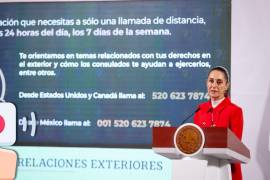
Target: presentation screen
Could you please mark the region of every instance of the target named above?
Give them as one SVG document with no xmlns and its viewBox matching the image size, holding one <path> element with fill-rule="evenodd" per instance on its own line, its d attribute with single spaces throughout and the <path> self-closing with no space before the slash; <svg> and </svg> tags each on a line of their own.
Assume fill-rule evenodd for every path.
<svg viewBox="0 0 270 180">
<path fill-rule="evenodd" d="M 17 111 L 17 136 L 16 145 L 25 146 L 103 147 L 152 148 L 152 127 L 165 127 L 178 126 L 185 122 L 193 122 L 191 115 L 196 111 L 198 104 L 207 100 L 206 83 L 207 73 L 212 66 L 224 66 L 230 70 L 230 1 L 220 0 L 185 0 L 165 1 L 159 0 L 135 1 L 101 1 L 79 2 L 48 2 L 0 3 L 0 67 L 3 73 L 2 84 L 2 100 L 15 104 Z"/>
</svg>

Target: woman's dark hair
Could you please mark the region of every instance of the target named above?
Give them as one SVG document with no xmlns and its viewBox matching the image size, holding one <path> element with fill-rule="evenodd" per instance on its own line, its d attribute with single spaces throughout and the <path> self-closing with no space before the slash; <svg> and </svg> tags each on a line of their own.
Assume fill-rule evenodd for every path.
<svg viewBox="0 0 270 180">
<path fill-rule="evenodd" d="M 211 72 L 215 70 L 219 71 L 223 73 L 226 81 L 227 81 L 227 84 L 230 80 L 229 79 L 229 73 L 227 69 L 225 67 L 221 66 L 218 66 L 211 68 L 208 74 L 208 76 L 209 76 Z"/>
</svg>

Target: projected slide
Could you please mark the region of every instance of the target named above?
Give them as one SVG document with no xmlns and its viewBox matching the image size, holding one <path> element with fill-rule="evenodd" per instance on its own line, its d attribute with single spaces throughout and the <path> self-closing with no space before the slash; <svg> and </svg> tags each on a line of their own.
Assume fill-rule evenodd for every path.
<svg viewBox="0 0 270 180">
<path fill-rule="evenodd" d="M 209 68 L 220 64 L 230 69 L 230 3 L 222 0 L 209 0 L 205 1 L 195 0 L 179 1 L 123 1 L 101 2 L 43 3 L 5 3 L 0 5 L 0 66 L 6 79 L 5 101 L 15 103 L 17 110 L 17 145 L 96 147 L 125 147 L 150 148 L 152 141 L 152 127 L 180 126 L 184 121 L 190 122 L 193 118 L 186 118 L 195 111 L 200 102 L 207 100 L 205 82 Z"/>
</svg>

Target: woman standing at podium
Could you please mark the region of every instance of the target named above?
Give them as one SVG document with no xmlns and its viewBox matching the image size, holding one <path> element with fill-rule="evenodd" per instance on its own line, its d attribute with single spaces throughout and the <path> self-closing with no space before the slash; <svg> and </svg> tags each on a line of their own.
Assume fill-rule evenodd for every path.
<svg viewBox="0 0 270 180">
<path fill-rule="evenodd" d="M 213 68 L 209 71 L 207 80 L 206 84 L 208 93 L 210 98 L 210 100 L 199 105 L 198 109 L 195 114 L 194 119 L 194 123 L 202 127 L 227 127 L 232 130 L 237 137 L 241 140 L 242 136 L 243 126 L 243 116 L 242 109 L 236 105 L 231 102 L 228 96 L 228 91 L 230 83 L 229 80 L 229 74 L 226 68 L 218 66 Z M 242 180 L 241 168 L 240 164 L 231 164 L 232 174 L 232 180 Z"/>
</svg>

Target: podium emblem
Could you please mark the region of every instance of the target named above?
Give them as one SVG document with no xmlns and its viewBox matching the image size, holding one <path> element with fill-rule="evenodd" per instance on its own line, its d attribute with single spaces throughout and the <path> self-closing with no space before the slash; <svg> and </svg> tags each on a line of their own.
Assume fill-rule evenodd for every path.
<svg viewBox="0 0 270 180">
<path fill-rule="evenodd" d="M 205 139 L 204 134 L 201 128 L 198 126 L 194 124 L 190 123 L 186 123 L 178 128 L 175 133 L 174 136 L 174 143 L 175 147 L 180 153 L 181 154 L 185 156 L 192 156 L 200 152 L 202 149 L 204 145 Z"/>
</svg>

